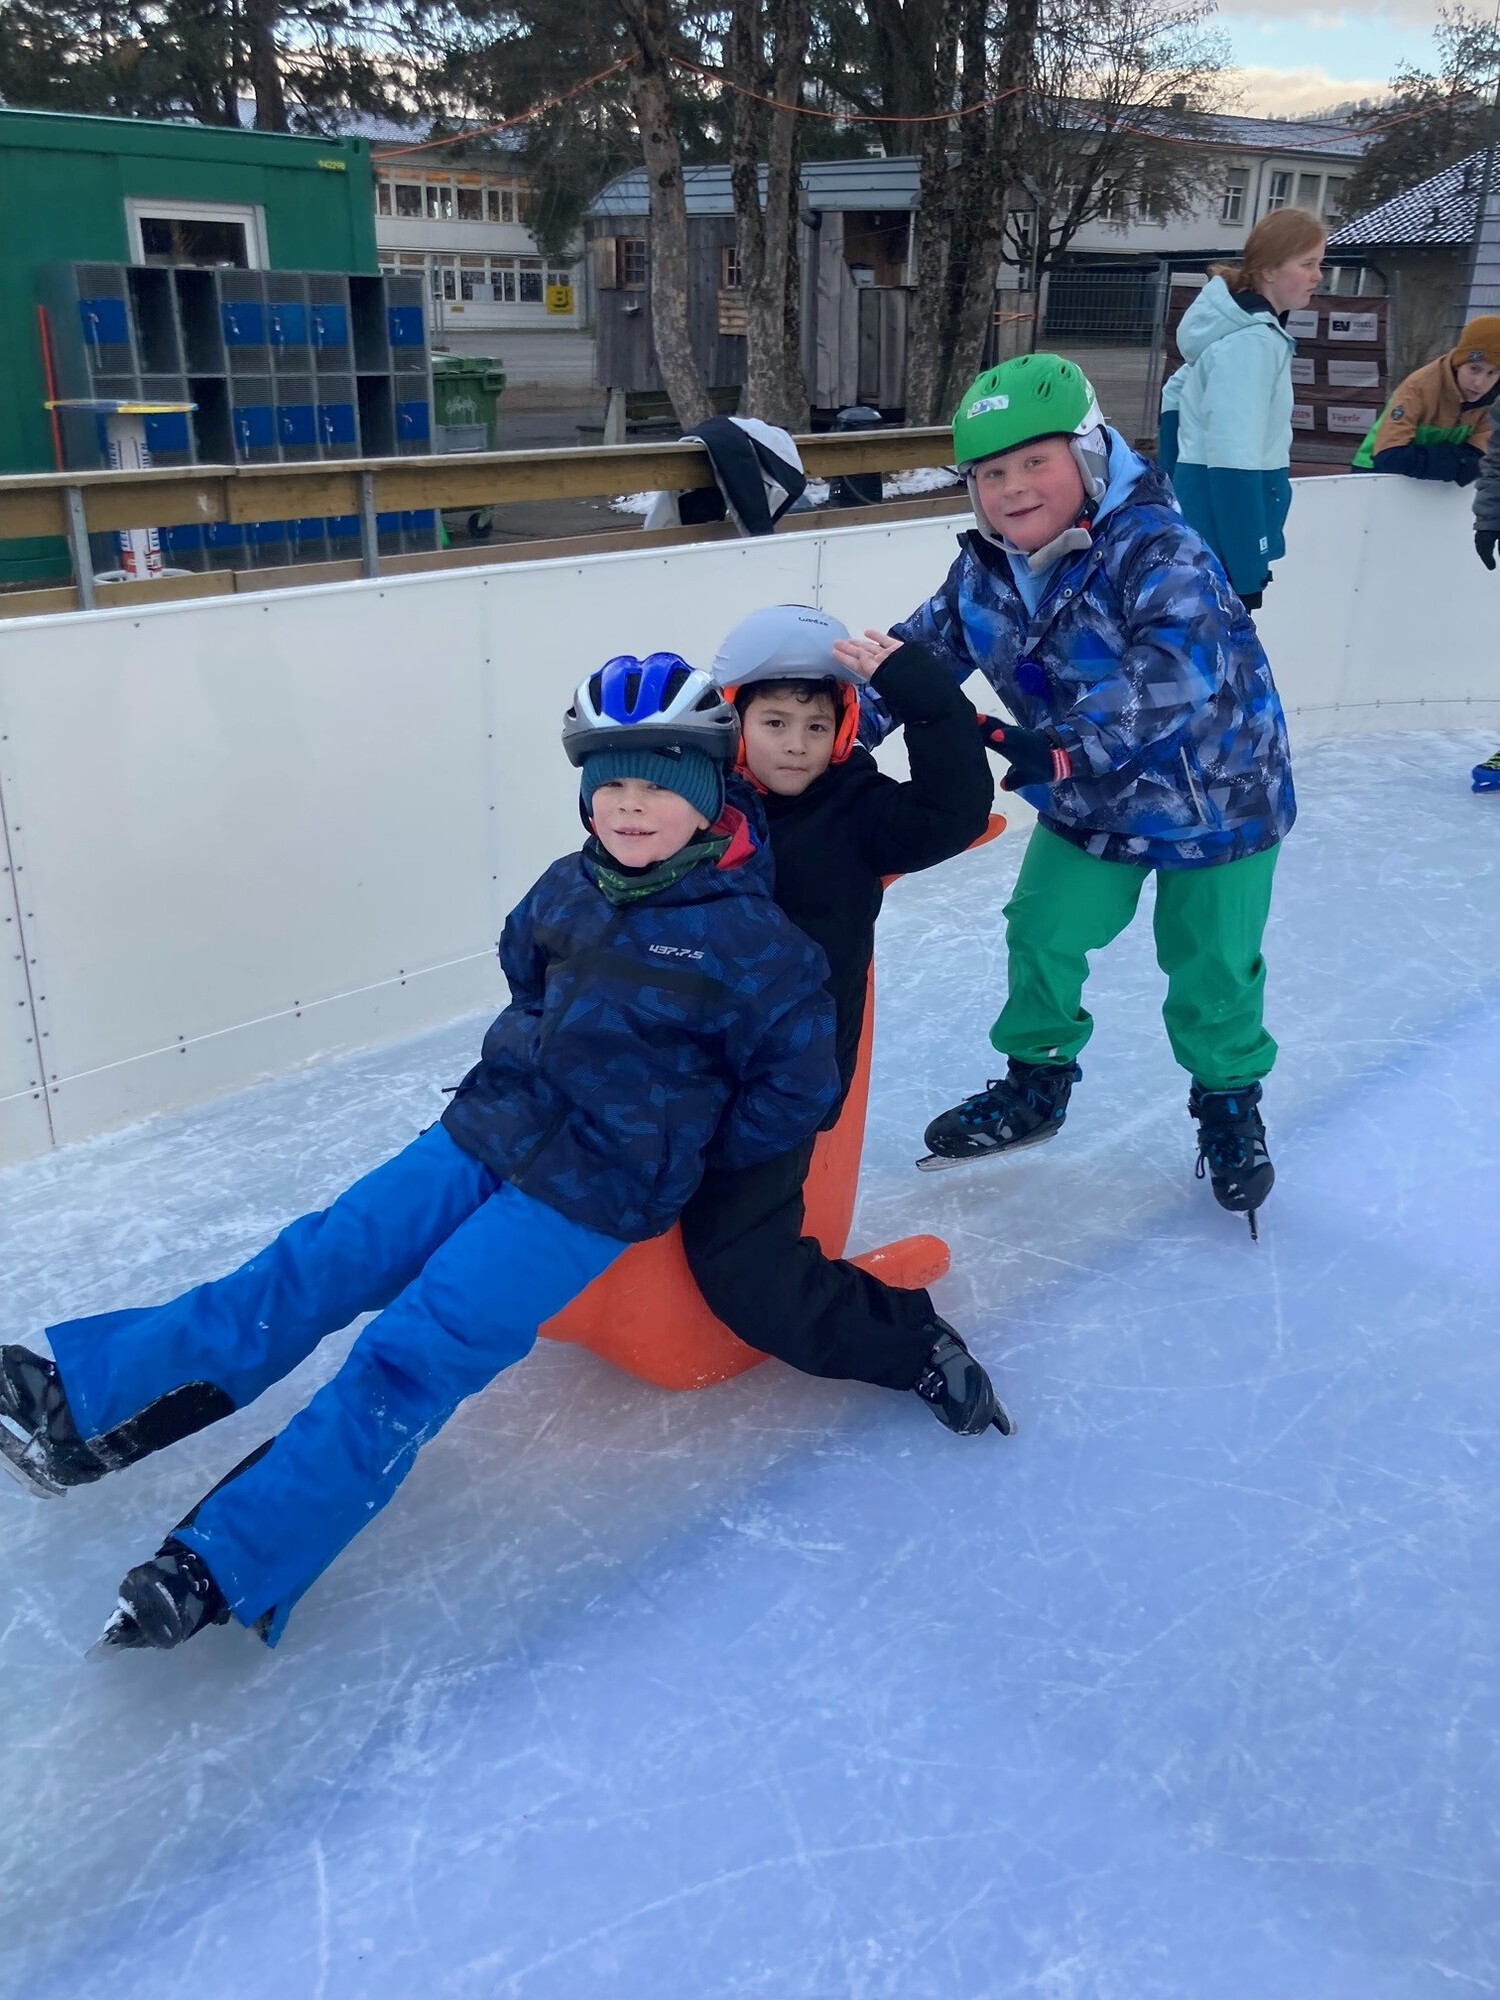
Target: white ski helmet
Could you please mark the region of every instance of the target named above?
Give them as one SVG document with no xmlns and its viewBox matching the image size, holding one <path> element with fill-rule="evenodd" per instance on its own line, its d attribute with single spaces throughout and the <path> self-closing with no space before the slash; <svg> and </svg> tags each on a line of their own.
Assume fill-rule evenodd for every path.
<svg viewBox="0 0 1500 2000">
<path fill-rule="evenodd" d="M 833 616 L 810 607 L 789 604 L 765 607 L 744 617 L 722 640 L 710 669 L 720 686 L 738 690 L 761 682 L 788 679 L 833 679 L 850 686 L 857 686 L 860 680 L 832 654 L 833 642 L 851 637 L 848 628 Z"/>
</svg>

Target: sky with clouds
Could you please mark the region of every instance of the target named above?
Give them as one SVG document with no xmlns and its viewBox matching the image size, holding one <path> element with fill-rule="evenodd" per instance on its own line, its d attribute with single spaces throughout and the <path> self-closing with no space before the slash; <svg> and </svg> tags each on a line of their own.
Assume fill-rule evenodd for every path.
<svg viewBox="0 0 1500 2000">
<path fill-rule="evenodd" d="M 1251 114 L 1306 113 L 1347 98 L 1379 94 L 1401 60 L 1427 62 L 1432 52 L 1432 34 L 1437 22 L 1436 0 L 1270 0 L 1222 0 L 1217 24 L 1230 40 L 1242 94 L 1240 109 Z"/>
</svg>

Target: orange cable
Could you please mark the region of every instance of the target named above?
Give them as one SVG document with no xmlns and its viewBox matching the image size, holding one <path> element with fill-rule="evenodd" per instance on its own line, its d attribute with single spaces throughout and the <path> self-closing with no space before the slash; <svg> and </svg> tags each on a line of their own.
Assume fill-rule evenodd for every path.
<svg viewBox="0 0 1500 2000">
<path fill-rule="evenodd" d="M 440 147 L 465 144 L 529 121 L 547 111 L 561 106 L 635 63 L 638 58 L 632 53 L 556 96 L 539 102 L 523 112 L 480 128 L 372 154 L 372 160 L 385 161 Z"/>
</svg>

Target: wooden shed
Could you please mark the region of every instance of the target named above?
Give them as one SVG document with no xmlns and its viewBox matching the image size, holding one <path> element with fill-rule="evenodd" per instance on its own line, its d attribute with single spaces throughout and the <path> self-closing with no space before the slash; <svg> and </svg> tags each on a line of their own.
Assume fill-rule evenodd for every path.
<svg viewBox="0 0 1500 2000">
<path fill-rule="evenodd" d="M 806 162 L 802 169 L 801 256 L 803 359 L 813 412 L 828 414 L 859 402 L 893 413 L 902 406 L 905 334 L 912 268 L 912 220 L 919 192 L 919 162 L 913 157 Z M 613 180 L 590 205 L 586 219 L 597 305 L 596 381 L 602 388 L 658 392 L 663 386 L 655 358 L 649 289 L 650 231 L 645 171 L 636 169 Z M 736 230 L 729 167 L 714 164 L 685 169 L 689 238 L 689 318 L 695 354 L 707 387 L 726 390 L 745 380 L 744 308 L 735 249 Z"/>
</svg>

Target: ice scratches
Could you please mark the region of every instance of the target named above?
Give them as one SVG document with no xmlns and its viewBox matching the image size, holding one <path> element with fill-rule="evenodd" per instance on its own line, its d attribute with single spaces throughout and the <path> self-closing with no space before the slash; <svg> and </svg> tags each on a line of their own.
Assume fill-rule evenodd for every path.
<svg viewBox="0 0 1500 2000">
<path fill-rule="evenodd" d="M 934 1228 L 955 1254 L 936 1301 L 994 1370 L 1024 1429 L 1004 1450 L 951 1439 L 912 1398 L 802 1378 L 772 1363 L 702 1396 L 665 1396 L 547 1342 L 420 1452 L 399 1496 L 305 1600 L 275 1655 L 238 1630 L 210 1633 L 177 1654 L 80 1665 L 121 1579 L 204 1489 L 303 1403 L 348 1348 L 337 1339 L 248 1412 L 47 1509 L 0 1491 L 0 1662 L 7 1716 L 0 1817 L 0 1990 L 36 2000 L 259 2000 L 267 1992 L 373 2000 L 1371 2000 L 1500 1993 L 1500 1679 L 1492 1609 L 1500 1556 L 1500 1351 L 1491 1337 L 1500 1259 L 1500 818 L 1466 790 L 1487 738 L 1455 735 L 1325 744 L 1298 753 L 1302 819 L 1283 856 L 1269 940 L 1270 1020 L 1284 1047 L 1265 1105 L 1279 1178 L 1258 1248 L 1192 1179 L 1194 1135 L 1158 1015 L 1162 986 L 1145 920 L 1095 962 L 1089 1003 L 1098 1025 L 1057 1143 L 971 1174 L 915 1175 L 922 1125 L 1000 1067 L 986 1037 L 1004 991 L 1000 913 L 1023 846 L 1020 835 L 893 892 L 882 925 L 876 1080 L 856 1243 Z M 289 1213 L 317 1205 L 431 1122 L 483 1026 L 473 1020 L 0 1174 L 0 1339 L 29 1339 L 47 1319 L 164 1297 L 251 1254 Z"/>
</svg>

